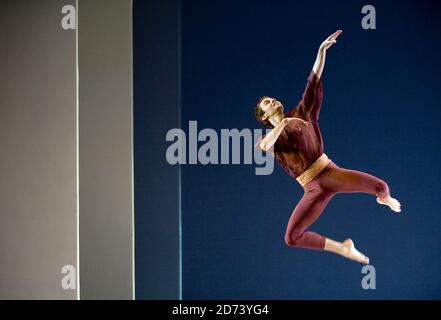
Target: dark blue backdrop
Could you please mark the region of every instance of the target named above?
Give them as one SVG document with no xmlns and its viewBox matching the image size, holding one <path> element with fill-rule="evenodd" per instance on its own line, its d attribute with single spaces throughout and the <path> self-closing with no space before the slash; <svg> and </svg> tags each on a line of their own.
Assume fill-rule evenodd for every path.
<svg viewBox="0 0 441 320">
<path fill-rule="evenodd" d="M 361 265 L 332 254 L 286 247 L 283 240 L 286 224 L 293 209 L 302 195 L 302 188 L 277 165 L 271 176 L 255 176 L 253 165 L 188 165 L 182 167 L 182 297 L 187 299 L 352 299 L 441 298 L 441 215 L 438 209 L 441 152 L 438 147 L 441 109 L 439 104 L 441 39 L 439 35 L 441 6 L 435 1 L 257 1 L 182 1 L 181 21 L 182 25 L 182 125 L 186 130 L 189 120 L 197 120 L 199 128 L 258 128 L 253 112 L 255 101 L 262 95 L 275 96 L 289 108 L 297 103 L 313 64 L 319 44 L 336 29 L 344 29 L 336 45 L 329 50 L 323 76 L 324 98 L 320 119 L 326 154 L 339 166 L 368 172 L 388 182 L 392 195 L 402 202 L 402 214 L 397 214 L 377 204 L 374 197 L 364 194 L 341 194 L 334 197 L 321 217 L 313 226 L 313 230 L 340 241 L 350 236 L 359 249 L 368 255 L 376 269 L 377 290 L 363 290 L 361 286 Z M 366 4 L 373 4 L 377 11 L 377 30 L 361 29 L 361 8 Z"/>
</svg>

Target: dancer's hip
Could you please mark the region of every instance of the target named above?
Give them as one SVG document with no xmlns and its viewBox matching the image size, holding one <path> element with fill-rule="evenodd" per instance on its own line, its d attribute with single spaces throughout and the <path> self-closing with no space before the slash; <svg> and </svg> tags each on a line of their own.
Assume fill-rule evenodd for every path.
<svg viewBox="0 0 441 320">
<path fill-rule="evenodd" d="M 296 179 L 303 188 L 307 183 L 308 183 L 313 180 L 316 176 L 320 174 L 331 161 L 331 158 L 330 160 L 324 152 L 320 157 L 299 176 Z"/>
</svg>

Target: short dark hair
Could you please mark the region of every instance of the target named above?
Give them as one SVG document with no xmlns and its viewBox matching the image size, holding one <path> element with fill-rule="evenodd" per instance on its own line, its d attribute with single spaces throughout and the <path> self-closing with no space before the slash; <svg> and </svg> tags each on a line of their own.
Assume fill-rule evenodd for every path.
<svg viewBox="0 0 441 320">
<path fill-rule="evenodd" d="M 255 107 L 255 116 L 257 121 L 264 127 L 268 129 L 273 129 L 274 127 L 268 119 L 262 120 L 261 118 L 265 113 L 260 106 L 260 103 L 266 98 L 270 98 L 267 96 L 262 96 L 258 101 Z"/>
</svg>

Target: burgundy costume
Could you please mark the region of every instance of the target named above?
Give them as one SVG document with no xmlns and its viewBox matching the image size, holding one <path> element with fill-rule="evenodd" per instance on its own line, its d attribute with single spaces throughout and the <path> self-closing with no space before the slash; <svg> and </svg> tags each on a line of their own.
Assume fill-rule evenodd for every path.
<svg viewBox="0 0 441 320">
<path fill-rule="evenodd" d="M 286 230 L 285 241 L 289 246 L 316 249 L 324 249 L 325 239 L 322 235 L 306 230 L 309 226 L 316 221 L 334 195 L 343 192 L 350 193 L 359 192 L 368 193 L 381 198 L 389 196 L 389 188 L 386 182 L 369 174 L 363 172 L 341 168 L 331 161 L 313 180 L 303 186 L 304 194 L 292 213 Z M 312 71 L 308 79 L 302 98 L 296 107 L 286 113 L 284 117 L 297 117 L 309 122 L 309 126 L 301 121 L 290 121 L 280 135 L 274 145 L 274 156 L 277 161 L 294 179 L 300 175 L 324 153 L 323 141 L 319 127 L 318 120 L 323 96 L 322 81 Z"/>
</svg>

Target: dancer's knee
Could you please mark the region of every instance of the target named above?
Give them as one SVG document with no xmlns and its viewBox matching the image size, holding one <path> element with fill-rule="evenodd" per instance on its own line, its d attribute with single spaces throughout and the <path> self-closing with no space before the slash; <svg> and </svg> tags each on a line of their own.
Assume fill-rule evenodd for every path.
<svg viewBox="0 0 441 320">
<path fill-rule="evenodd" d="M 298 247 L 303 234 L 304 233 L 299 230 L 294 230 L 296 231 L 289 232 L 286 233 L 284 239 L 287 246 L 294 247 Z"/>
<path fill-rule="evenodd" d="M 381 198 L 385 198 L 385 197 L 389 196 L 389 188 L 387 183 L 383 180 L 379 179 L 375 187 L 376 195 Z"/>
</svg>

